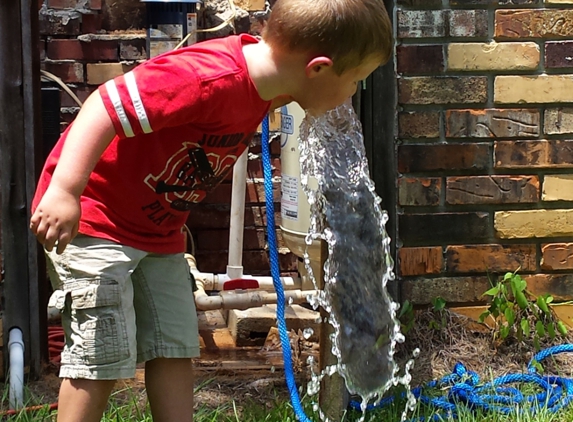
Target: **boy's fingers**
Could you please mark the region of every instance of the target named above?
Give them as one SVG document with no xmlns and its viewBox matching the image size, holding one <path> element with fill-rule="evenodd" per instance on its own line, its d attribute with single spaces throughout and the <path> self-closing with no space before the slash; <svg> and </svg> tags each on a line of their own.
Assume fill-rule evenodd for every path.
<svg viewBox="0 0 573 422">
<path fill-rule="evenodd" d="M 72 238 L 72 234 L 69 232 L 65 232 L 61 231 L 58 239 L 56 252 L 58 255 L 62 253 L 70 242 Z"/>
</svg>

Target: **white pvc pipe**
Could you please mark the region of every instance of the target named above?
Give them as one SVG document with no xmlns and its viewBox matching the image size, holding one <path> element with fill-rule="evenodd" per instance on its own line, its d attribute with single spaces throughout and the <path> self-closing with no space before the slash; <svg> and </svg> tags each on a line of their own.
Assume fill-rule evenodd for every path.
<svg viewBox="0 0 573 422">
<path fill-rule="evenodd" d="M 8 346 L 9 352 L 9 405 L 10 409 L 17 409 L 22 408 L 23 404 L 24 378 L 24 346 L 22 330 L 16 327 L 10 330 Z"/>
<path fill-rule="evenodd" d="M 245 197 L 247 173 L 248 155 L 248 147 L 238 159 L 233 169 L 230 221 L 229 250 L 228 256 L 227 275 L 232 279 L 241 278 L 243 274 L 242 258 L 243 250 L 244 219 L 245 205 Z"/>
<path fill-rule="evenodd" d="M 218 295 L 210 296 L 199 286 L 199 290 L 194 293 L 196 306 L 198 310 L 206 311 L 209 310 L 224 310 L 233 309 L 244 310 L 262 306 L 266 304 L 277 304 L 277 294 L 259 290 L 229 291 L 220 292 Z M 316 296 L 318 291 L 312 290 L 308 291 L 294 290 L 284 291 L 285 299 L 288 305 L 303 303 L 308 301 L 308 296 Z"/>
</svg>

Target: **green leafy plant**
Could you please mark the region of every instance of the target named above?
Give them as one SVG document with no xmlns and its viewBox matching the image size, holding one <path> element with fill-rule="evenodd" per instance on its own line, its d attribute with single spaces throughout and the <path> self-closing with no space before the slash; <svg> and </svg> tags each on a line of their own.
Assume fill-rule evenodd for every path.
<svg viewBox="0 0 573 422">
<path fill-rule="evenodd" d="M 446 327 L 447 323 L 447 319 L 444 310 L 446 306 L 446 301 L 442 298 L 438 296 L 431 300 L 432 305 L 432 309 L 436 318 L 429 321 L 429 327 L 435 330 L 440 331 Z"/>
<path fill-rule="evenodd" d="M 413 328 L 415 321 L 415 317 L 414 308 L 411 302 L 406 299 L 402 304 L 399 310 L 398 317 L 402 334 L 406 334 Z"/>
<path fill-rule="evenodd" d="M 559 320 L 549 306 L 553 300 L 552 296 L 548 294 L 536 297 L 527 291 L 527 282 L 516 272 L 507 272 L 495 285 L 483 294 L 491 298 L 491 303 L 487 310 L 480 315 L 479 321 L 483 323 L 490 315 L 495 321 L 494 339 L 502 342 L 509 338 L 515 338 L 520 341 L 532 338 L 536 349 L 540 350 L 540 341 L 545 338 L 553 339 L 567 334 L 567 328 L 563 322 Z"/>
</svg>

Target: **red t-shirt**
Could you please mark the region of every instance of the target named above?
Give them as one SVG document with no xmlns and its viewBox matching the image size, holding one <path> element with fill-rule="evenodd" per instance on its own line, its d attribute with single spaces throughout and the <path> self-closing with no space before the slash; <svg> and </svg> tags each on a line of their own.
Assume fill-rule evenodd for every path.
<svg viewBox="0 0 573 422">
<path fill-rule="evenodd" d="M 198 43 L 189 47 L 167 53 L 147 61 L 128 73 L 111 80 L 98 88 L 117 134 L 98 162 L 81 197 L 82 213 L 79 230 L 82 234 L 107 239 L 146 251 L 158 253 L 176 253 L 184 250 L 184 236 L 181 231 L 189 213 L 227 174 L 248 145 L 259 124 L 269 109 L 271 102 L 262 100 L 249 76 L 242 50 L 244 44 L 258 42 L 254 37 L 245 34 Z M 48 158 L 40 178 L 33 204 L 34 210 L 48 186 L 67 135 L 65 131 Z"/>
</svg>

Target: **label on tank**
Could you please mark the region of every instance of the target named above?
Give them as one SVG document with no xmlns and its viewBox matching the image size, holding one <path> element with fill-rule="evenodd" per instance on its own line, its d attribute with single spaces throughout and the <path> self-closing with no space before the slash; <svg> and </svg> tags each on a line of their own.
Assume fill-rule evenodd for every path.
<svg viewBox="0 0 573 422">
<path fill-rule="evenodd" d="M 284 174 L 282 174 L 281 189 L 282 198 L 281 199 L 281 214 L 282 218 L 298 221 L 298 190 L 299 182 L 298 178 Z"/>
</svg>

